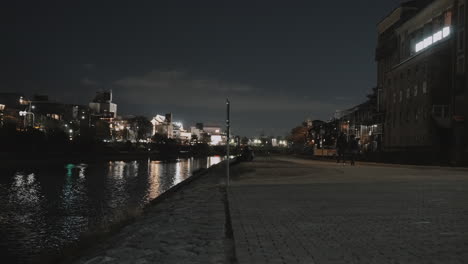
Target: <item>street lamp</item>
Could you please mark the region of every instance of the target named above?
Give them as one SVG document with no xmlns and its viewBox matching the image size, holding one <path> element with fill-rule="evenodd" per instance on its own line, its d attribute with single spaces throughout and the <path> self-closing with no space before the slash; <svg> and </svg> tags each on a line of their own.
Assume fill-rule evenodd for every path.
<svg viewBox="0 0 468 264">
<path fill-rule="evenodd" d="M 3 126 L 3 112 L 5 108 L 5 105 L 4 104 L 0 104 L 0 127 Z"/>
<path fill-rule="evenodd" d="M 227 142 L 226 146 L 227 158 L 227 166 L 226 164 L 227 169 L 226 174 L 227 172 L 226 186 L 229 186 L 230 176 L 230 171 L 229 167 L 230 163 L 230 148 L 229 144 L 230 138 L 230 102 L 228 98 L 226 98 L 226 126 Z"/>
</svg>

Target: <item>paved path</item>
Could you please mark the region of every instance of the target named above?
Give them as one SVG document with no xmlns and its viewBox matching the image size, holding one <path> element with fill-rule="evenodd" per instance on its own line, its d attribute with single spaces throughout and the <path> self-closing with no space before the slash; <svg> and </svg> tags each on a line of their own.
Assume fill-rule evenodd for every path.
<svg viewBox="0 0 468 264">
<path fill-rule="evenodd" d="M 226 236 L 225 192 L 224 183 L 220 182 L 224 179 L 224 167 L 219 166 L 210 169 L 208 174 L 204 175 L 173 193 L 166 199 L 152 206 L 148 207 L 146 213 L 135 222 L 129 225 L 113 236 L 91 249 L 79 258 L 75 263 L 80 264 L 140 263 L 230 263 L 232 257 L 232 242 Z"/>
<path fill-rule="evenodd" d="M 228 195 L 238 263 L 334 263 L 383 263 L 468 263 L 468 170 L 461 170 L 419 167 L 344 166 L 336 164 L 295 159 L 278 158 L 242 164 L 233 168 L 233 180 Z"/>
</svg>

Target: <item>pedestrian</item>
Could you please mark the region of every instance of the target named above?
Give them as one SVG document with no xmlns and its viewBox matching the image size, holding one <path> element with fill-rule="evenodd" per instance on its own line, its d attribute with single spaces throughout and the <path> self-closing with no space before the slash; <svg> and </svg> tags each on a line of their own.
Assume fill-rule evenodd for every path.
<svg viewBox="0 0 468 264">
<path fill-rule="evenodd" d="M 355 135 L 352 135 L 349 142 L 349 148 L 351 164 L 353 166 L 355 165 L 355 161 L 356 157 L 359 152 L 360 148 L 359 145 L 358 140 L 357 140 Z"/>
<path fill-rule="evenodd" d="M 245 161 L 253 161 L 254 155 L 253 151 L 249 146 L 245 146 L 242 151 L 242 159 Z"/>
<path fill-rule="evenodd" d="M 346 136 L 343 132 L 341 132 L 337 139 L 336 147 L 337 151 L 337 163 L 340 163 L 341 159 L 345 164 L 345 152 L 348 146 L 348 144 Z"/>
</svg>

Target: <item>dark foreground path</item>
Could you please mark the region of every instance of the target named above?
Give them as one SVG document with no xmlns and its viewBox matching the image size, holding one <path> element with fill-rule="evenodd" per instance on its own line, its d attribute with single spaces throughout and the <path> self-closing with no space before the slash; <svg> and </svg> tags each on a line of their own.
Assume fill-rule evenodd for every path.
<svg viewBox="0 0 468 264">
<path fill-rule="evenodd" d="M 239 263 L 375 263 L 468 263 L 468 170 L 447 169 L 424 167 L 384 167 L 364 165 L 353 167 L 327 163 L 286 158 L 278 158 L 245 163 L 234 167 L 234 179 L 228 192 L 237 259 Z"/>
<path fill-rule="evenodd" d="M 226 211 L 224 179 L 225 167 L 216 165 L 208 170 L 208 173 L 195 180 L 187 185 L 172 193 L 165 199 L 147 208 L 144 214 L 135 221 L 104 241 L 92 247 L 73 263 L 80 264 L 115 264 L 175 263 L 230 263 L 233 256 L 232 247 L 232 240 L 226 236 Z M 70 263 L 69 259 L 63 263 Z"/>
</svg>

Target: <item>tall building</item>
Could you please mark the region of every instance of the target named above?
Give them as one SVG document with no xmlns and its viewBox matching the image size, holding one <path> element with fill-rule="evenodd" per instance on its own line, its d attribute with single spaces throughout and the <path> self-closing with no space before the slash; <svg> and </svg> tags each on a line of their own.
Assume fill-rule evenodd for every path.
<svg viewBox="0 0 468 264">
<path fill-rule="evenodd" d="M 468 115 L 468 97 L 465 48 L 466 40 L 466 15 L 465 0 L 435 0 L 431 1 L 407 1 L 394 10 L 378 24 L 378 43 L 376 51 L 378 89 L 381 93 L 378 100 L 385 114 L 384 137 L 383 145 L 384 151 L 391 152 L 413 151 L 428 154 L 438 158 L 447 157 L 452 161 L 460 162 L 468 152 L 467 145 L 468 129 L 466 119 Z"/>
<path fill-rule="evenodd" d="M 89 103 L 89 107 L 91 111 L 92 114 L 95 115 L 105 118 L 115 118 L 117 115 L 117 106 L 116 104 L 112 102 L 112 91 L 110 90 L 108 91 L 101 91 L 97 92 L 95 97 L 92 102 Z"/>
</svg>

